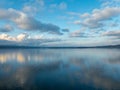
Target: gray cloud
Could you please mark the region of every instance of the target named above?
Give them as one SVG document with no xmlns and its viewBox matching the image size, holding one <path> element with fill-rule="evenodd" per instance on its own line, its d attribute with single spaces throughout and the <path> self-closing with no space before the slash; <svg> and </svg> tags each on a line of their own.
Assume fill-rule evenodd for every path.
<svg viewBox="0 0 120 90">
<path fill-rule="evenodd" d="M 115 31 L 107 31 L 101 34 L 103 35 L 103 36 L 114 37 L 120 38 L 120 30 L 115 30 L 117 31 L 113 30 Z"/>
<path fill-rule="evenodd" d="M 92 12 L 92 14 L 87 13 L 86 15 L 86 13 L 80 16 L 82 17 L 80 18 L 84 19 L 82 21 L 78 20 L 80 21 L 75 21 L 75 24 L 79 24 L 85 27 L 92 28 L 99 28 L 104 26 L 104 21 L 109 20 L 113 17 L 116 16 L 120 15 L 120 7 L 107 7 L 103 9 L 94 9 Z M 81 18 L 83 17 L 84 15 L 84 18 Z"/>
<path fill-rule="evenodd" d="M 16 45 L 17 43 L 15 41 L 3 40 L 0 39 L 0 46 L 3 45 Z"/>
<path fill-rule="evenodd" d="M 120 45 L 119 41 L 120 43 L 120 30 L 110 30 L 112 31 L 108 31 L 101 33 L 102 38 L 103 37 L 106 38 L 107 43 L 111 42 L 111 45 Z M 105 41 L 105 40 L 104 39 L 104 41 Z"/>
<path fill-rule="evenodd" d="M 62 29 L 63 32 L 69 32 L 69 29 Z"/>
<path fill-rule="evenodd" d="M 44 47 L 45 45 L 43 44 L 55 42 L 62 41 L 61 39 L 57 38 L 51 38 L 53 39 L 48 38 L 44 39 L 46 38 L 38 39 L 33 39 L 35 38 L 31 39 L 28 39 L 20 43 L 23 45 L 32 46 L 40 46 Z"/>
<path fill-rule="evenodd" d="M 68 36 L 73 37 L 83 37 L 81 38 L 87 37 L 85 33 L 86 32 L 80 31 L 82 30 L 78 30 L 76 31 L 75 31 L 69 34 L 71 35 Z"/>
<path fill-rule="evenodd" d="M 0 19 L 3 20 L 7 20 L 12 22 L 17 25 L 18 28 L 25 30 L 38 30 L 42 32 L 47 32 L 51 34 L 53 34 L 62 35 L 63 33 L 61 31 L 60 27 L 56 25 L 49 23 L 45 24 L 47 23 L 43 23 L 39 21 L 32 17 L 30 17 L 24 13 L 16 10 L 14 9 L 10 9 L 6 10 L 4 9 L 0 9 L 0 13 L 1 11 L 0 15 Z"/>
<path fill-rule="evenodd" d="M 110 24 L 109 26 L 112 27 L 118 27 L 119 25 L 117 21 L 115 22 Z"/>
<path fill-rule="evenodd" d="M 5 25 L 4 27 L 0 27 L 0 32 L 9 32 L 15 29 L 10 25 Z"/>
</svg>

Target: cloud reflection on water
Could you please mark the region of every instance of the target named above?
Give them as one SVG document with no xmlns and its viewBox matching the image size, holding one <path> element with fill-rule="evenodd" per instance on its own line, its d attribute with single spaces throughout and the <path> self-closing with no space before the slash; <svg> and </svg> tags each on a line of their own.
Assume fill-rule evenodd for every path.
<svg viewBox="0 0 120 90">
<path fill-rule="evenodd" d="M 55 89 L 53 88 L 60 89 L 87 89 L 89 90 L 101 88 L 104 89 L 120 89 L 120 50 L 114 49 L 59 49 L 33 49 L 13 50 L 9 50 L 5 49 L 7 50 L 1 50 L 0 53 L 0 88 L 4 88 L 5 87 L 9 89 L 16 88 L 29 89 L 33 88 L 34 89 L 39 89 L 37 88 L 44 89 Z"/>
</svg>

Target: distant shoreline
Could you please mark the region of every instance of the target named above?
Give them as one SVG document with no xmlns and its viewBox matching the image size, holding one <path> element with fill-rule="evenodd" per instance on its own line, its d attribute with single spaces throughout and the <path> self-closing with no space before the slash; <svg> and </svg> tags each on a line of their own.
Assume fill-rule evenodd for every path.
<svg viewBox="0 0 120 90">
<path fill-rule="evenodd" d="M 44 47 L 30 46 L 0 46 L 0 49 L 11 49 L 9 48 L 14 49 L 16 48 L 17 50 L 17 48 L 22 49 L 28 48 L 29 49 L 33 49 L 31 48 L 35 49 L 34 48 L 47 49 L 77 49 L 82 48 L 80 49 L 85 48 L 120 48 L 120 45 L 111 45 L 107 46 L 98 46 L 84 47 L 85 46 L 78 47 Z"/>
</svg>

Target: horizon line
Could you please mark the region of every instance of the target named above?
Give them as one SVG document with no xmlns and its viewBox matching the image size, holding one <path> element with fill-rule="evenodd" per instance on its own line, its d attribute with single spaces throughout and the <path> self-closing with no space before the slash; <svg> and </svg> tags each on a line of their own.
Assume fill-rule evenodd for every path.
<svg viewBox="0 0 120 90">
<path fill-rule="evenodd" d="M 0 45 L 0 49 L 3 48 L 120 48 L 120 45 L 111 45 L 97 46 L 26 46 L 12 45 Z"/>
</svg>

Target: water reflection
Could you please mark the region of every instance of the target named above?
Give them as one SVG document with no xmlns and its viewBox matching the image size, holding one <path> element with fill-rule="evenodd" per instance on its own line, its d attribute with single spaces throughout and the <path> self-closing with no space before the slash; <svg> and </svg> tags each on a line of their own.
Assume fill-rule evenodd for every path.
<svg viewBox="0 0 120 90">
<path fill-rule="evenodd" d="M 32 89 L 36 90 L 40 89 L 45 90 L 96 90 L 101 89 L 104 90 L 119 90 L 120 88 L 120 50 L 118 49 L 25 49 L 19 50 L 15 49 L 15 50 L 10 49 L 10 50 L 6 49 L 2 49 L 1 51 L 0 49 L 0 89 L 14 89 L 18 90 L 19 89 Z"/>
</svg>

